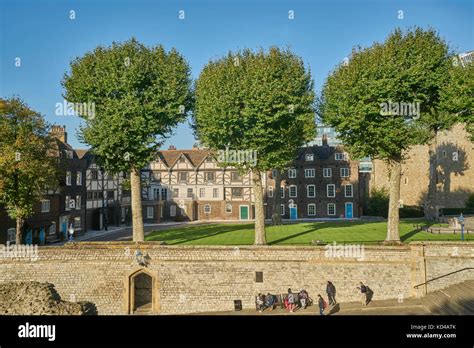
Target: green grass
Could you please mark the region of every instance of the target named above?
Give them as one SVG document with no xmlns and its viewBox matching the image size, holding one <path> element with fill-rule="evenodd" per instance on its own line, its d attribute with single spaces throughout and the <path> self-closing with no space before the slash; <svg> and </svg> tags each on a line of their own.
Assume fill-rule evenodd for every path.
<svg viewBox="0 0 474 348">
<path fill-rule="evenodd" d="M 330 243 L 334 241 L 339 242 L 362 242 L 366 244 L 376 243 L 385 239 L 387 222 L 345 221 L 339 222 L 308 222 L 275 226 L 266 226 L 267 243 L 275 245 L 309 245 L 314 240 Z M 167 244 L 202 245 L 251 245 L 254 241 L 254 223 L 247 224 L 215 224 L 188 226 L 173 228 L 153 232 L 144 238 L 149 241 L 163 241 Z M 460 240 L 460 234 L 433 234 L 425 232 L 417 232 L 413 224 L 429 225 L 423 220 L 415 220 L 400 220 L 400 233 L 402 242 L 437 240 Z M 474 234 L 465 235 L 465 240 L 474 241 Z M 434 228 L 440 226 L 436 224 Z"/>
</svg>

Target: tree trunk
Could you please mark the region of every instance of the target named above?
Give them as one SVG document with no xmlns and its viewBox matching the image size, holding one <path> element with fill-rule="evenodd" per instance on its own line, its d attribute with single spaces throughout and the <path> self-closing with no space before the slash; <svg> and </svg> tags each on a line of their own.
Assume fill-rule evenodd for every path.
<svg viewBox="0 0 474 348">
<path fill-rule="evenodd" d="M 25 219 L 19 217 L 17 218 L 16 219 L 16 236 L 15 241 L 16 245 L 21 245 L 22 243 L 22 233 Z"/>
<path fill-rule="evenodd" d="M 430 219 L 438 218 L 438 213 L 436 208 L 437 194 L 437 156 L 436 152 L 437 146 L 437 131 L 432 140 L 429 144 L 429 178 L 428 189 L 424 209 L 425 216 Z"/>
<path fill-rule="evenodd" d="M 281 174 L 279 170 L 276 170 L 276 175 L 274 179 L 275 183 L 273 202 L 273 212 L 272 216 L 273 224 L 276 225 L 282 225 L 281 212 L 281 207 L 280 209 L 281 203 Z"/>
<path fill-rule="evenodd" d="M 141 187 L 140 170 L 132 168 L 130 179 L 131 189 L 131 201 L 132 217 L 133 241 L 137 242 L 140 241 L 144 241 L 144 234 L 142 214 L 141 191 Z"/>
<path fill-rule="evenodd" d="M 254 205 L 255 203 L 255 245 L 263 245 L 267 244 L 266 240 L 265 229 L 265 220 L 263 198 L 263 191 L 261 174 L 259 170 L 255 169 L 252 172 L 253 188 L 255 200 Z"/>
<path fill-rule="evenodd" d="M 399 210 L 400 190 L 401 168 L 401 160 L 393 160 L 389 162 L 390 168 L 390 178 L 389 201 L 388 223 L 387 226 L 387 234 L 385 242 L 388 243 L 400 243 L 399 226 Z"/>
</svg>

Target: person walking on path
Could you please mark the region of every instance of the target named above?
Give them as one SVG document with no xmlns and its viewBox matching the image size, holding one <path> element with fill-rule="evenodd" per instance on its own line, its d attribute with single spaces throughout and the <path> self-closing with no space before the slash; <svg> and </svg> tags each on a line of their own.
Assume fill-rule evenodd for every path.
<svg viewBox="0 0 474 348">
<path fill-rule="evenodd" d="M 334 285 L 331 281 L 327 281 L 326 291 L 328 298 L 329 305 L 334 305 L 337 303 L 335 298 L 336 294 L 336 289 Z"/>
<path fill-rule="evenodd" d="M 360 282 L 360 286 L 356 288 L 360 290 L 360 296 L 361 304 L 364 306 L 368 305 L 367 304 L 367 286 Z"/>
<path fill-rule="evenodd" d="M 295 296 L 292 292 L 290 287 L 288 290 L 287 300 L 288 298 L 288 308 L 290 312 L 291 313 L 292 313 L 295 307 Z"/>
<path fill-rule="evenodd" d="M 319 311 L 320 315 L 324 315 L 324 311 L 327 306 L 327 304 L 325 300 L 324 300 L 320 294 L 318 294 L 318 303 Z"/>
</svg>

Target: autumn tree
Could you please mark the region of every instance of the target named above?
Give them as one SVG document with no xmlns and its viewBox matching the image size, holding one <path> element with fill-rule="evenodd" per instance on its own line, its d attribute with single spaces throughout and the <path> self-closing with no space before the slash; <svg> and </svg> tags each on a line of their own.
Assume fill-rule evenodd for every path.
<svg viewBox="0 0 474 348">
<path fill-rule="evenodd" d="M 25 220 L 32 216 L 34 206 L 39 202 L 42 195 L 50 188 L 56 188 L 58 181 L 58 158 L 55 154 L 54 140 L 49 136 L 49 127 L 41 114 L 30 109 L 20 98 L 15 97 L 7 100 L 0 99 L 0 203 L 4 206 L 9 217 L 16 220 L 16 245 L 22 244 L 22 236 Z"/>
<path fill-rule="evenodd" d="M 236 52 L 229 52 L 227 56 L 210 62 L 204 67 L 196 83 L 196 101 L 194 117 L 194 126 L 198 139 L 206 146 L 215 151 L 223 150 L 227 147 L 236 151 L 253 152 L 257 154 L 257 161 L 225 161 L 227 165 L 233 166 L 244 172 L 252 172 L 253 192 L 255 200 L 255 244 L 266 244 L 262 178 L 262 172 L 277 168 L 281 168 L 296 158 L 298 148 L 315 136 L 314 113 L 314 99 L 313 84 L 310 73 L 301 59 L 290 51 L 272 47 L 268 51 L 260 50 L 255 52 L 248 49 Z"/>
<path fill-rule="evenodd" d="M 92 115 L 78 111 L 84 122 L 80 130 L 80 139 L 90 145 L 100 165 L 110 172 L 126 172 L 130 173 L 132 203 L 133 241 L 144 241 L 140 180 L 140 170 L 153 159 L 157 150 L 169 136 L 175 126 L 186 119 L 188 113 L 192 108 L 192 90 L 189 66 L 183 57 L 174 49 L 167 51 L 161 46 L 148 47 L 133 39 L 123 43 L 114 43 L 108 47 L 100 46 L 81 57 L 73 60 L 70 65 L 70 72 L 66 73 L 62 83 L 65 89 L 64 97 L 67 101 L 79 105 L 83 103 L 93 103 L 96 112 Z"/>
</svg>

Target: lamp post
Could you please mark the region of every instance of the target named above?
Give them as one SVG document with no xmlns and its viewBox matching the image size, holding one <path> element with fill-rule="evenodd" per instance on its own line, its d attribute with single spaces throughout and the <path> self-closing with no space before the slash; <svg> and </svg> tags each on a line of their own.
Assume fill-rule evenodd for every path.
<svg viewBox="0 0 474 348">
<path fill-rule="evenodd" d="M 464 241 L 464 219 L 465 221 L 463 214 L 461 213 L 458 219 L 461 225 L 461 240 Z"/>
</svg>

